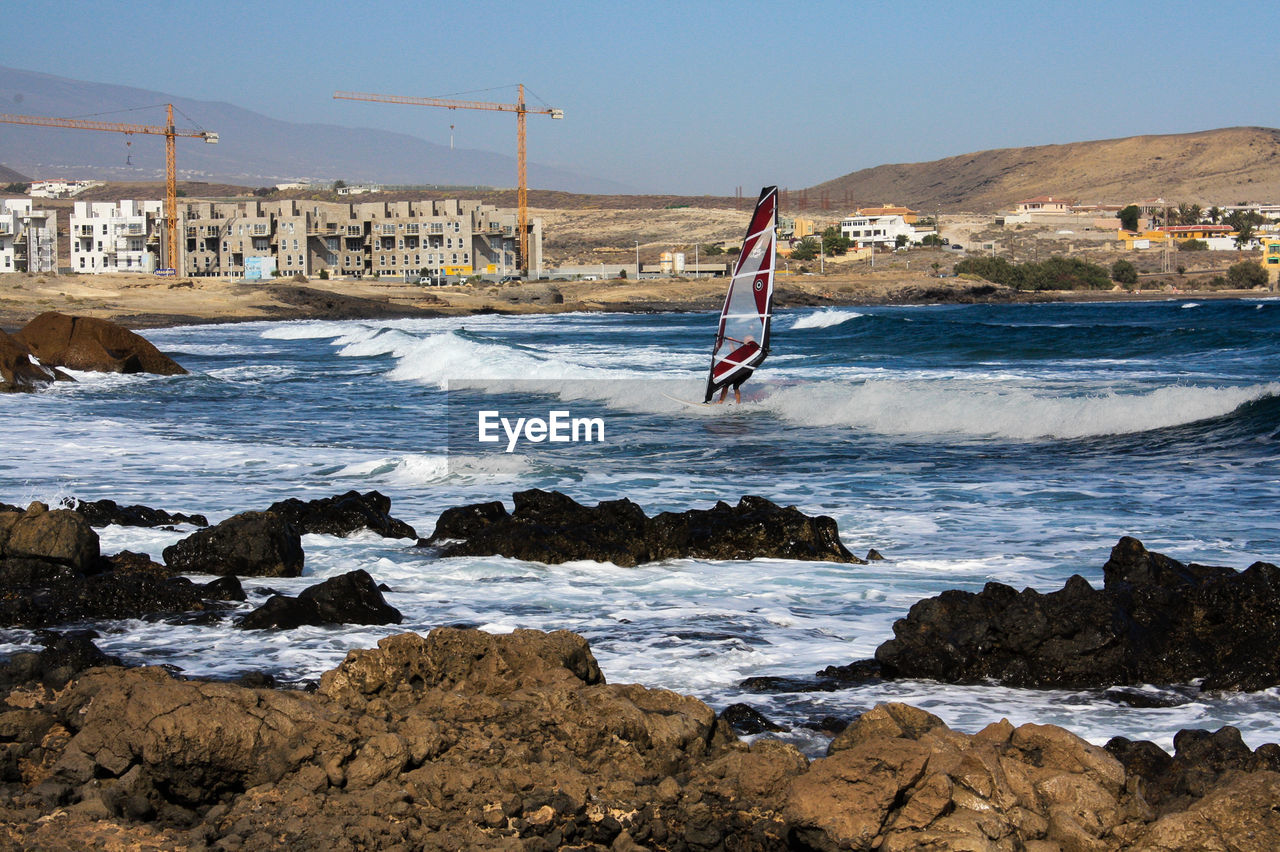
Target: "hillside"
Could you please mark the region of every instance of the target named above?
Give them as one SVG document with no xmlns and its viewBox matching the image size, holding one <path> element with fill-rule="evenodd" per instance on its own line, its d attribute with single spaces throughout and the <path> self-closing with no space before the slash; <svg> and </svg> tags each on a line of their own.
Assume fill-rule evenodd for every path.
<svg viewBox="0 0 1280 852">
<path fill-rule="evenodd" d="M 895 202 L 928 212 L 934 209 L 986 212 L 1009 208 L 1026 198 L 1044 194 L 1072 198 L 1082 203 L 1125 203 L 1158 196 L 1174 203 L 1227 204 L 1280 198 L 1280 129 L 1237 127 L 1187 134 L 1159 135 L 976 152 L 924 163 L 886 165 L 858 171 L 808 189 L 810 201 L 824 195 L 842 207 Z"/>
<path fill-rule="evenodd" d="M 0 164 L 0 184 L 23 183 L 29 183 L 30 179 L 16 171 Z"/>
</svg>

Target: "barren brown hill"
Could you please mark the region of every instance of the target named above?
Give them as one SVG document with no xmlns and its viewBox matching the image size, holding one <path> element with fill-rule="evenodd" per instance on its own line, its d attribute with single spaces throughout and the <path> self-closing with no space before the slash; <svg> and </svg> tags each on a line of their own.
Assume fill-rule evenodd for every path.
<svg viewBox="0 0 1280 852">
<path fill-rule="evenodd" d="M 0 165 L 0 183 L 6 184 L 15 183 L 29 183 L 31 180 L 18 172 L 3 165 Z"/>
<path fill-rule="evenodd" d="M 1173 203 L 1198 203 L 1204 206 L 1280 198 L 1280 130 L 1260 127 L 1237 127 L 1186 134 L 1139 136 L 1118 139 L 982 151 L 924 163 L 886 165 L 858 171 L 811 188 L 810 193 L 854 200 L 856 204 L 895 202 L 928 212 L 934 209 L 985 212 L 1010 208 L 1020 200 L 1042 194 L 1072 198 L 1082 203 L 1124 203 L 1159 196 Z"/>
</svg>

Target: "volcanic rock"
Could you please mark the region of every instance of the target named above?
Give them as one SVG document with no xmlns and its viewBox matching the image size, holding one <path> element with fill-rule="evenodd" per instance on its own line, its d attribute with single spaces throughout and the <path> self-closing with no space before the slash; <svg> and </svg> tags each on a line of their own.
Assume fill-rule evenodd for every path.
<svg viewBox="0 0 1280 852">
<path fill-rule="evenodd" d="M 1086 849 L 1117 848 L 1129 834 L 1137 833 L 1147 808 L 1126 789 L 1124 769 L 1111 755 L 1058 727 L 1027 724 L 1016 728 L 1002 720 L 971 736 L 952 731 L 935 716 L 907 705 L 886 704 L 867 712 L 832 741 L 828 754 L 791 782 L 786 794 L 784 814 L 800 847 L 818 849 L 1014 849 L 1045 841 L 1059 848 Z"/>
<path fill-rule="evenodd" d="M 776 558 L 861 563 L 840 541 L 835 521 L 827 516 L 808 517 L 794 507 L 781 507 L 761 497 L 743 496 L 736 507 L 720 501 L 713 509 L 661 513 L 650 520 L 636 504 L 626 499 L 600 502 L 596 507 L 585 507 L 562 493 L 534 490 L 514 493 L 514 511 L 509 515 L 501 503 L 493 502 L 445 510 L 426 544 L 441 546 L 442 556 L 498 555 L 548 563 L 582 560 L 606 561 L 625 566 L 656 560 L 679 558 L 727 559 Z"/>
<path fill-rule="evenodd" d="M 108 320 L 72 316 L 50 311 L 37 316 L 15 335 L 16 339 L 28 348 L 43 364 L 87 371 L 126 373 L 151 373 L 163 375 L 180 375 L 187 371 L 140 336 Z"/>
<path fill-rule="evenodd" d="M 781 507 L 762 497 L 743 496 L 736 507 L 720 501 L 710 510 L 689 510 L 680 513 L 664 512 L 652 519 L 648 533 L 652 558 L 750 559 L 759 557 L 863 564 L 841 543 L 835 520 L 826 516 L 813 517 L 805 515 L 793 506 Z"/>
<path fill-rule="evenodd" d="M 175 573 L 199 573 L 223 575 L 281 577 L 295 577 L 301 574 L 305 562 L 299 531 L 284 518 L 271 512 L 244 512 L 206 529 L 200 530 L 163 550 L 164 561 Z"/>
<path fill-rule="evenodd" d="M 62 500 L 63 506 L 83 515 L 92 527 L 102 527 L 110 525 L 144 527 L 156 527 L 185 524 L 201 527 L 209 526 L 207 518 L 200 514 L 188 515 L 181 513 L 173 513 L 141 505 L 120 506 L 115 501 L 108 499 L 87 501 L 71 498 Z"/>
<path fill-rule="evenodd" d="M 727 724 L 735 733 L 748 735 L 766 732 L 777 732 L 787 730 L 770 720 L 758 711 L 746 704 L 736 703 L 728 706 L 719 714 L 719 718 Z"/>
<path fill-rule="evenodd" d="M 826 756 L 811 763 L 790 745 L 765 737 L 748 746 L 735 738 L 704 703 L 666 691 L 606 683 L 584 639 L 571 633 L 519 630 L 505 636 L 441 627 L 427 635 L 405 634 L 381 640 L 376 649 L 354 651 L 310 693 L 176 679 L 162 668 L 82 670 L 57 691 L 34 680 L 0 696 L 8 707 L 0 721 L 0 840 L 7 848 L 454 849 L 908 850 L 929 849 L 1117 850 L 1135 848 L 1271 849 L 1280 841 L 1280 775 L 1263 768 L 1228 768 L 1156 813 L 1142 796 L 1143 777 L 1129 776 L 1122 761 L 1057 727 L 1000 721 L 971 736 L 950 730 L 938 717 L 903 704 L 881 705 L 863 714 L 833 740 Z"/>
<path fill-rule="evenodd" d="M 375 490 L 363 494 L 352 489 L 344 494 L 305 502 L 292 498 L 272 504 L 267 511 L 277 514 L 290 522 L 303 534 L 311 533 L 344 536 L 362 529 L 367 529 L 385 537 L 417 539 L 417 534 L 411 526 L 390 516 L 391 499 Z"/>
<path fill-rule="evenodd" d="M 878 647 L 875 658 L 886 678 L 927 678 L 950 682 L 977 682 L 989 679 L 1014 686 L 1083 688 L 1142 683 L 1177 684 L 1203 678 L 1205 689 L 1256 690 L 1280 684 L 1280 569 L 1259 561 L 1241 573 L 1225 567 L 1184 564 L 1160 554 L 1148 552 L 1138 540 L 1121 538 L 1104 567 L 1104 588 L 1100 591 L 1076 574 L 1059 591 L 1043 594 L 1029 588 L 1019 592 L 1004 584 L 989 582 L 979 594 L 952 590 L 915 604 L 894 626 L 895 638 Z"/>
<path fill-rule="evenodd" d="M 0 329 L 0 392 L 28 392 L 41 389 L 58 380 L 73 381 L 70 377 L 58 370 L 33 362 L 31 353 L 27 346 Z"/>
<path fill-rule="evenodd" d="M 96 570 L 99 553 L 98 537 L 80 514 L 66 510 L 50 510 L 44 503 L 34 502 L 23 512 L 0 512 L 0 583 L 7 587 L 23 587 L 83 576 Z"/>
<path fill-rule="evenodd" d="M 1152 742 L 1113 737 L 1104 748 L 1122 763 L 1130 776 L 1141 779 L 1144 798 L 1161 814 L 1183 809 L 1232 775 L 1262 771 L 1280 773 L 1280 746 L 1266 743 L 1255 750 L 1249 750 L 1236 727 L 1225 726 L 1214 732 L 1192 729 L 1181 730 L 1174 737 L 1175 752 L 1172 757 Z"/>
<path fill-rule="evenodd" d="M 301 592 L 296 598 L 275 594 L 262 605 L 241 619 L 238 626 L 247 629 L 283 628 L 289 629 L 303 625 L 354 624 L 399 624 L 402 620 L 401 613 L 387 603 L 370 575 L 365 570 L 356 570 L 324 581 Z"/>
<path fill-rule="evenodd" d="M 109 557 L 100 557 L 98 537 L 81 514 L 68 510 L 49 510 L 42 503 L 33 503 L 25 512 L 0 512 L 0 579 L 5 593 L 0 596 L 0 626 L 42 627 L 88 620 L 134 618 L 223 608 L 215 601 L 244 595 L 242 589 L 225 584 L 200 586 L 183 577 L 173 577 L 170 570 L 143 555 L 125 552 Z"/>
</svg>

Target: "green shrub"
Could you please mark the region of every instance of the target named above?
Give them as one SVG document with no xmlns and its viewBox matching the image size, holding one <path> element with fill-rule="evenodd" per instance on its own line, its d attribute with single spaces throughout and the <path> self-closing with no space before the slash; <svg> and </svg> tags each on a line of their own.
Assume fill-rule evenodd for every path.
<svg viewBox="0 0 1280 852">
<path fill-rule="evenodd" d="M 1257 287 L 1266 287 L 1268 280 L 1268 275 L 1260 263 L 1246 260 L 1236 263 L 1227 269 L 1227 279 L 1232 289 L 1251 289 Z"/>
<path fill-rule="evenodd" d="M 1138 274 L 1136 268 L 1132 263 L 1124 259 L 1117 259 L 1111 268 L 1110 276 L 1112 280 L 1120 284 L 1136 284 L 1138 280 Z"/>
<path fill-rule="evenodd" d="M 1025 290 L 1050 290 L 1105 289 L 1111 287 L 1111 279 L 1106 269 L 1098 265 L 1072 258 L 1056 256 L 1043 261 L 1015 265 L 1003 258 L 979 257 L 966 258 L 955 265 L 956 274 L 974 274 L 990 282 Z"/>
</svg>

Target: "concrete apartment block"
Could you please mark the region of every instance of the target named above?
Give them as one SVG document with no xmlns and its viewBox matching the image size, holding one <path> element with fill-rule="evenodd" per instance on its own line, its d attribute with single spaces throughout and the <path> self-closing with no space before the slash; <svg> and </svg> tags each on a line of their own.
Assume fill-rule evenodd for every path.
<svg viewBox="0 0 1280 852">
<path fill-rule="evenodd" d="M 56 241 L 57 237 L 57 211 L 34 209 L 29 198 L 0 199 L 0 273 L 19 272 L 55 272 L 57 261 Z"/>
<path fill-rule="evenodd" d="M 269 201 L 244 199 L 231 201 L 193 200 L 179 202 L 180 274 L 190 276 L 242 277 L 255 258 L 272 258 L 280 275 L 368 276 L 373 274 L 409 277 L 420 275 L 518 274 L 517 211 L 462 200 L 342 203 L 295 200 Z M 161 201 L 123 201 L 117 204 L 76 202 L 71 223 L 71 265 L 74 273 L 149 271 L 159 268 L 158 256 L 165 236 Z M 542 269 L 541 221 L 531 221 L 531 273 L 537 275 Z M 0 233 L 0 247 L 8 244 Z"/>
<path fill-rule="evenodd" d="M 282 201 L 186 202 L 182 213 L 186 230 L 184 275 L 243 276 L 246 256 L 274 256 L 281 275 L 318 275 L 322 270 L 336 276 L 390 275 L 398 277 L 427 275 L 512 274 L 519 272 L 516 212 L 465 200 L 342 203 L 290 200 Z M 541 221 L 534 220 L 531 244 L 531 270 L 541 271 Z"/>
</svg>

